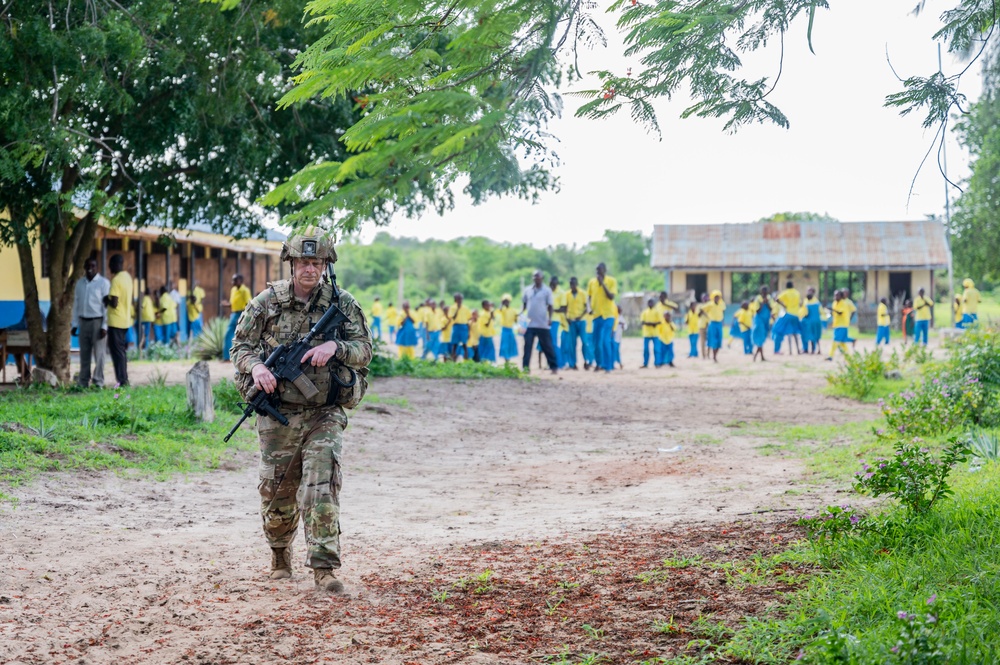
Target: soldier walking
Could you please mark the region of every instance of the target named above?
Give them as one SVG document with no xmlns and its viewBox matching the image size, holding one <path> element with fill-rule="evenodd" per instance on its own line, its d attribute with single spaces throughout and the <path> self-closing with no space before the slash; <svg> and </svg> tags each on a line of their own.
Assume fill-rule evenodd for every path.
<svg viewBox="0 0 1000 665">
<path fill-rule="evenodd" d="M 291 262 L 291 280 L 276 281 L 249 302 L 236 327 L 231 354 L 244 394 L 251 388 L 280 395 L 282 413 L 290 420 L 286 427 L 269 417 L 258 416 L 257 424 L 261 453 L 259 490 L 264 533 L 272 552 L 271 579 L 284 579 L 292 577 L 292 546 L 301 514 L 307 549 L 305 567 L 312 568 L 317 589 L 340 594 L 345 588 L 333 571 L 341 567 L 340 546 L 339 497 L 342 481 L 342 436 L 348 422 L 343 404 L 356 405 L 367 385 L 364 378 L 372 356 L 372 339 L 362 310 L 353 296 L 322 277 L 327 266 L 338 258 L 331 240 L 311 226 L 284 242 L 280 260 Z M 279 384 L 260 358 L 281 344 L 302 338 L 332 304 L 340 307 L 350 322 L 313 342 L 313 348 L 303 356 L 303 372 L 320 392 L 309 399 L 292 383 Z M 342 383 L 349 383 L 349 368 L 357 372 L 357 382 L 353 388 L 341 388 L 330 375 L 336 372 Z"/>
</svg>

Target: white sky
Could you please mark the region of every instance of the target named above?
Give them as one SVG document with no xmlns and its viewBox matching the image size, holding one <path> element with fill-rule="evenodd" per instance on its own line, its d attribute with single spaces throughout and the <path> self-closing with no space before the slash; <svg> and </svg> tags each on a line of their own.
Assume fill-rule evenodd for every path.
<svg viewBox="0 0 1000 665">
<path fill-rule="evenodd" d="M 550 127 L 559 140 L 561 192 L 544 194 L 536 205 L 513 199 L 494 200 L 477 207 L 461 196 L 455 210 L 442 217 L 432 213 L 419 220 L 398 219 L 385 229 L 395 235 L 445 239 L 473 235 L 543 247 L 560 243 L 583 244 L 600 238 L 604 229 L 652 231 L 653 224 L 747 222 L 779 211 L 815 211 L 846 221 L 922 219 L 925 214 L 944 214 L 944 183 L 932 157 L 921 172 L 908 205 L 910 183 L 933 137 L 933 130 L 923 130 L 915 113 L 905 118 L 882 106 L 886 95 L 902 89 L 885 60 L 886 47 L 899 76 L 928 75 L 937 70 L 937 50 L 930 37 L 939 27 L 937 16 L 956 0 L 930 0 L 919 19 L 908 14 L 916 0 L 834 1 L 832 10 L 818 12 L 812 37 L 817 56 L 808 53 L 805 19 L 797 22 L 786 39 L 784 74 L 771 99 L 791 120 L 789 131 L 771 126 L 747 126 L 734 135 L 722 132 L 723 120 L 679 119 L 687 98 L 658 104 L 663 141 L 633 124 L 626 112 L 611 120 L 597 121 L 573 118 L 579 99 L 565 96 L 565 115 Z M 639 67 L 622 58 L 618 36 L 608 29 L 609 48 L 583 54 L 580 69 Z M 968 156 L 950 136 L 947 148 L 949 177 L 957 183 L 968 174 Z M 754 59 L 754 74 L 770 74 L 777 70 L 777 42 Z M 962 90 L 972 101 L 979 96 L 980 68 L 978 61 L 963 78 Z M 945 74 L 959 72 L 965 65 L 944 53 Z M 363 229 L 361 238 L 368 242 L 380 228 Z M 573 85 L 575 89 L 588 88 L 586 82 Z"/>
</svg>

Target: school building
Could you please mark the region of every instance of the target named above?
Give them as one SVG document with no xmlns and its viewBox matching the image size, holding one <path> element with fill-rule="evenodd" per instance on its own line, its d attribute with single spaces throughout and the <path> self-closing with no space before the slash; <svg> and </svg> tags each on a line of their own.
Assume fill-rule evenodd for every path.
<svg viewBox="0 0 1000 665">
<path fill-rule="evenodd" d="M 848 287 L 859 309 L 873 309 L 880 298 L 913 298 L 920 287 L 932 296 L 935 286 L 935 271 L 948 268 L 948 247 L 943 223 L 936 221 L 911 221 L 907 222 L 769 222 L 704 225 L 658 225 L 654 227 L 652 266 L 664 272 L 666 291 L 673 293 L 692 291 L 698 296 L 719 289 L 727 303 L 736 304 L 757 294 L 761 285 L 779 293 L 790 279 L 803 295 L 809 286 L 816 288 L 821 300 L 829 303 L 835 290 Z"/>
<path fill-rule="evenodd" d="M 266 239 L 237 239 L 213 232 L 208 225 L 195 224 L 181 231 L 152 226 L 129 229 L 119 229 L 101 224 L 94 242 L 92 254 L 98 261 L 101 274 L 110 279 L 107 260 L 115 253 L 123 255 L 126 270 L 134 277 L 133 289 L 138 301 L 146 285 L 153 292 L 168 283 L 185 296 L 193 283 L 205 290 L 203 321 L 207 322 L 216 316 L 229 316 L 229 311 L 220 304 L 229 298 L 232 276 L 237 273 L 243 274 L 247 285 L 255 294 L 264 288 L 267 281 L 284 278 L 285 268 L 278 259 L 284 235 L 268 230 Z M 25 329 L 25 306 L 19 259 L 15 247 L 0 247 L 0 329 Z M 40 246 L 32 247 L 41 308 L 46 315 L 50 306 L 49 266 Z"/>
</svg>

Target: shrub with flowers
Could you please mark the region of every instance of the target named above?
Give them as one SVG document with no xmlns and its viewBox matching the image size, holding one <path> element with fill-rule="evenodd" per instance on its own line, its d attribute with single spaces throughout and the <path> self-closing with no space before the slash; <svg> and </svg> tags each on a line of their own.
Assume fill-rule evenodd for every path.
<svg viewBox="0 0 1000 665">
<path fill-rule="evenodd" d="M 937 501 L 953 494 L 947 479 L 955 464 L 966 461 L 970 453 L 968 443 L 963 439 L 954 438 L 949 441 L 939 457 L 935 457 L 919 437 L 905 438 L 882 433 L 881 438 L 889 437 L 893 440 L 894 455 L 889 458 L 877 458 L 871 465 L 863 460 L 863 470 L 855 474 L 854 490 L 875 497 L 887 495 L 896 499 L 912 514 L 927 513 Z"/>
<path fill-rule="evenodd" d="M 866 519 L 849 504 L 827 506 L 819 515 L 805 515 L 797 522 L 806 528 L 811 539 L 819 542 L 836 539 L 840 536 L 866 527 Z"/>
<path fill-rule="evenodd" d="M 837 630 L 832 627 L 829 617 L 825 615 L 818 620 L 828 627 L 807 647 L 801 651 L 795 661 L 815 665 L 868 665 L 873 662 L 886 663 L 898 663 L 902 665 L 941 665 L 950 661 L 946 653 L 941 625 L 937 616 L 929 611 L 923 614 L 899 611 L 896 615 L 897 638 L 894 645 L 886 649 L 887 653 L 877 661 L 867 658 L 857 649 L 858 639 L 849 633 Z M 937 599 L 935 594 L 925 601 L 928 607 L 934 605 Z"/>
<path fill-rule="evenodd" d="M 845 355 L 845 362 L 839 371 L 827 375 L 828 382 L 832 385 L 841 387 L 850 395 L 858 399 L 863 399 L 871 393 L 878 381 L 882 379 L 887 369 L 887 365 L 883 359 L 881 347 L 875 349 L 849 353 Z"/>
<path fill-rule="evenodd" d="M 934 436 L 947 433 L 970 422 L 978 422 L 985 396 L 981 382 L 975 376 L 965 376 L 952 373 L 942 373 L 916 384 L 910 389 L 889 395 L 886 399 L 880 399 L 878 404 L 886 420 L 887 430 L 903 436 Z"/>
</svg>

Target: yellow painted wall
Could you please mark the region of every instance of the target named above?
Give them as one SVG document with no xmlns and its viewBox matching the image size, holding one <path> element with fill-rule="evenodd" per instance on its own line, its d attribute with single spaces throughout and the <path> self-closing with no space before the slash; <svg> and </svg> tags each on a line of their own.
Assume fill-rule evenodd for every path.
<svg viewBox="0 0 1000 665">
<path fill-rule="evenodd" d="M 24 301 L 24 292 L 20 269 L 20 261 L 15 247 L 3 245 L 0 249 L 0 301 Z M 41 255 L 40 246 L 36 244 L 32 251 L 40 302 L 46 302 L 50 300 L 50 286 L 48 278 L 41 279 Z"/>
</svg>

